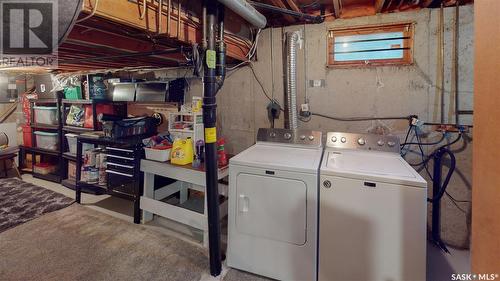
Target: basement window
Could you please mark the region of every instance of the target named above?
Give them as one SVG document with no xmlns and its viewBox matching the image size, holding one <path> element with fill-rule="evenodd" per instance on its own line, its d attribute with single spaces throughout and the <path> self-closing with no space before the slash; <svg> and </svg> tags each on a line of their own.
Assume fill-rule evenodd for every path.
<svg viewBox="0 0 500 281">
<path fill-rule="evenodd" d="M 337 29 L 329 30 L 328 37 L 328 66 L 356 66 L 379 65 L 398 65 L 411 64 L 413 61 L 413 23 L 403 23 L 397 24 Z"/>
</svg>

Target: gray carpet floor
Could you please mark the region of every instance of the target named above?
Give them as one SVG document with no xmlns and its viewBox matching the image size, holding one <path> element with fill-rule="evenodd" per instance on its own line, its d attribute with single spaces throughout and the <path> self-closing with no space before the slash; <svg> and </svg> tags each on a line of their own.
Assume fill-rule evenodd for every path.
<svg viewBox="0 0 500 281">
<path fill-rule="evenodd" d="M 0 233 L 8 229 L 36 218 L 46 213 L 52 212 L 66 207 L 73 203 L 73 199 L 47 189 L 23 181 L 16 178 L 4 178 L 0 180 Z"/>
<path fill-rule="evenodd" d="M 0 275 L 2 280 L 208 280 L 208 260 L 205 250 L 192 244 L 145 227 L 127 222 L 76 204 L 67 208 L 44 215 L 39 218 L 10 229 L 0 234 Z M 246 280 L 266 280 L 254 275 L 231 269 L 222 280 L 227 281 Z"/>
</svg>

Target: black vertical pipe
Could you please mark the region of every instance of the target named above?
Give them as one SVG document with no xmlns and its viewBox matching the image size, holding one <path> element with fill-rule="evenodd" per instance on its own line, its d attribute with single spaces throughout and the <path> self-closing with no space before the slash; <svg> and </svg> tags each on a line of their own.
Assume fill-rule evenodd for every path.
<svg viewBox="0 0 500 281">
<path fill-rule="evenodd" d="M 449 251 L 444 243 L 441 238 L 440 226 L 441 212 L 441 198 L 445 191 L 451 175 L 450 172 L 452 173 L 454 169 L 455 165 L 455 158 L 451 152 L 445 148 L 442 147 L 435 152 L 433 158 L 434 162 L 433 177 L 433 197 L 431 201 L 432 203 L 432 239 L 435 245 L 442 249 L 444 252 L 449 253 Z M 442 158 L 445 153 L 450 155 L 451 160 L 450 171 L 446 177 L 445 182 L 441 184 L 442 178 L 442 164 L 443 166 Z"/>
<path fill-rule="evenodd" d="M 215 0 L 205 0 L 204 3 L 207 12 L 206 21 L 206 47 L 204 59 L 204 76 L 203 119 L 205 134 L 205 153 L 206 161 L 205 165 L 206 175 L 206 197 L 208 216 L 209 248 L 210 272 L 212 276 L 218 276 L 221 272 L 221 249 L 219 215 L 218 170 L 216 139 L 216 93 L 217 89 L 216 68 L 216 27 L 215 23 L 217 12 L 217 6 L 218 2 Z"/>
<path fill-rule="evenodd" d="M 432 192 L 433 196 L 432 205 L 432 237 L 434 241 L 439 243 L 441 241 L 440 232 L 440 208 L 441 200 L 438 200 L 441 187 L 442 164 L 441 163 L 441 152 L 439 151 L 434 155 L 433 178 L 433 188 Z"/>
</svg>

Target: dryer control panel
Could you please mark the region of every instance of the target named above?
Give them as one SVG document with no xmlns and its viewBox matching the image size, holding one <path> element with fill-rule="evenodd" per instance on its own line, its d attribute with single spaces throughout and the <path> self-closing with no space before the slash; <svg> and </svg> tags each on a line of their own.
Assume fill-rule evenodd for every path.
<svg viewBox="0 0 500 281">
<path fill-rule="evenodd" d="M 322 147 L 322 132 L 309 130 L 305 130 L 301 129 L 293 130 L 277 128 L 259 128 L 257 138 L 257 142 L 265 142 L 296 145 L 300 146 L 317 148 Z"/>
<path fill-rule="evenodd" d="M 400 142 L 398 137 L 394 136 L 389 136 L 370 134 L 357 134 L 353 133 L 333 132 L 328 132 L 327 137 L 326 146 L 328 147 L 348 149 L 358 149 L 367 150 L 382 151 L 389 152 L 400 153 Z"/>
</svg>

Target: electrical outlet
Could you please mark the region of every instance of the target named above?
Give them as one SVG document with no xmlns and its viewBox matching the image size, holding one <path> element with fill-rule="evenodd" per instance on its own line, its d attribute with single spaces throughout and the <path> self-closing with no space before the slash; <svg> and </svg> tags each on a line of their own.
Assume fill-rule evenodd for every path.
<svg viewBox="0 0 500 281">
<path fill-rule="evenodd" d="M 305 103 L 303 104 L 301 104 L 301 108 L 299 114 L 304 117 L 309 117 L 311 115 L 309 107 L 309 104 Z"/>
<path fill-rule="evenodd" d="M 313 88 L 318 87 L 324 88 L 325 86 L 325 79 L 317 79 L 313 80 L 309 80 L 309 87 Z"/>
</svg>

